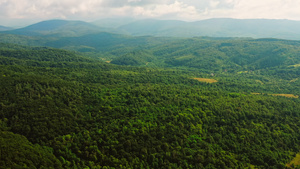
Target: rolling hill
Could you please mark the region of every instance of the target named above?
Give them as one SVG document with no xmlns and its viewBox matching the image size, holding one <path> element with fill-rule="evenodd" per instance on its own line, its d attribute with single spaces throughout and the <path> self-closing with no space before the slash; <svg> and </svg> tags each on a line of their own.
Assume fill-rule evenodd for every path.
<svg viewBox="0 0 300 169">
<path fill-rule="evenodd" d="M 0 24 L 0 31 L 3 31 L 12 30 L 13 28 L 2 26 Z"/>
<path fill-rule="evenodd" d="M 204 36 L 217 37 L 241 37 L 264 38 L 275 38 L 296 40 L 300 40 L 300 34 L 298 30 L 300 29 L 300 21 L 284 20 L 257 19 L 238 19 L 220 18 L 211 19 L 198 21 L 194 22 L 188 22 L 172 20 L 143 20 L 137 21 L 124 25 L 120 26 L 119 29 L 123 30 L 131 34 L 131 35 L 140 36 L 148 35 L 153 36 L 161 36 L 184 37 Z"/>
<path fill-rule="evenodd" d="M 99 33 L 100 32 L 105 32 L 138 36 L 174 37 L 198 37 L 202 36 L 215 37 L 239 37 L 262 38 L 273 38 L 295 40 L 300 40 L 300 34 L 298 30 L 300 29 L 300 21 L 286 20 L 256 19 L 240 19 L 218 18 L 203 20 L 192 22 L 188 22 L 176 20 L 158 20 L 152 19 L 138 20 L 127 18 L 122 19 L 103 19 L 89 23 L 81 21 L 52 20 L 44 21 L 22 28 L 14 30 L 9 30 L 9 28 L 4 27 L 0 27 L 3 33 L 31 36 L 66 37 L 78 37 L 83 35 Z"/>
<path fill-rule="evenodd" d="M 266 37 L 281 36 L 297 38 L 297 22 L 284 20 L 254 20 L 212 19 L 196 22 L 145 20 L 116 24 L 117 20 L 111 21 L 101 21 L 109 31 L 109 25 L 129 33 L 125 35 L 102 31 L 100 27 L 85 22 L 56 20 L 42 22 L 20 29 L 0 33 L 0 54 L 0 156 L 0 168 L 118 168 L 122 169 L 135 168 L 271 168 L 293 167 L 299 157 L 300 127 L 300 41 L 271 38 L 244 38 L 248 36 Z M 235 35 L 239 37 L 227 37 Z"/>
<path fill-rule="evenodd" d="M 14 30 L 7 31 L 4 33 L 20 35 L 33 36 L 37 36 L 66 37 L 70 37 L 79 36 L 83 35 L 88 34 L 105 31 L 106 30 L 95 25 L 81 21 L 76 21 L 56 20 L 50 20 L 46 21 L 43 21 L 26 27 Z"/>
<path fill-rule="evenodd" d="M 254 71 L 273 69 L 273 75 L 279 75 L 283 78 L 288 78 L 291 80 L 296 77 L 299 71 L 299 67 L 294 65 L 298 65 L 300 62 L 299 56 L 300 50 L 299 46 L 300 42 L 296 41 L 268 38 L 262 39 L 240 38 L 210 38 L 206 37 L 190 38 L 183 38 L 140 36 L 140 37 L 101 32 L 102 33 L 89 34 L 76 37 L 56 37 L 30 36 L 6 34 L 0 34 L 0 41 L 2 42 L 33 46 L 45 46 L 71 50 L 79 52 L 84 55 L 107 61 L 111 61 L 116 64 L 131 65 L 169 67 L 177 67 L 194 68 L 206 72 L 222 72 L 225 70 L 229 72 Z M 285 73 L 291 76 L 284 76 Z"/>
<path fill-rule="evenodd" d="M 201 70 L 181 66 L 156 68 L 150 67 L 121 66 L 107 63 L 77 55 L 73 52 L 45 47 L 31 47 L 0 43 L 0 151 L 5 154 L 0 160 L 0 166 L 6 168 L 97 168 L 175 168 L 284 168 L 286 163 L 290 163 L 299 151 L 300 129 L 300 106 L 298 97 L 286 97 L 300 95 L 299 79 L 292 81 L 271 76 L 262 72 L 243 73 L 229 72 L 212 77 Z M 193 39 L 166 44 L 154 52 L 172 58 L 176 53 L 169 53 L 175 48 L 179 52 L 193 43 L 200 49 L 211 46 L 219 46 L 219 48 L 211 48 L 205 55 L 216 50 L 232 52 L 241 48 L 237 55 L 254 50 L 265 50 L 256 46 L 269 43 L 265 48 L 270 49 L 278 43 L 280 47 L 291 47 L 285 53 L 292 56 L 289 52 L 296 51 L 295 42 L 285 41 L 253 40 L 246 43 L 236 40 L 226 41 L 202 39 L 199 44 Z M 144 46 L 144 51 L 132 52 L 123 56 L 119 63 L 128 58 L 132 60 L 142 55 L 143 60 L 135 60 L 141 64 L 151 58 L 151 51 Z M 250 60 L 256 55 L 249 55 L 249 57 L 242 57 Z M 216 83 L 204 83 L 203 79 L 212 81 Z M 245 65 L 253 63 L 249 61 Z"/>
</svg>

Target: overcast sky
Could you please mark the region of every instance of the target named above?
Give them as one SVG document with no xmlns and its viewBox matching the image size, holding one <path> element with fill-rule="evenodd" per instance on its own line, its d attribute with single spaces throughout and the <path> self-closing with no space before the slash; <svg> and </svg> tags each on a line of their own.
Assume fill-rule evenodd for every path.
<svg viewBox="0 0 300 169">
<path fill-rule="evenodd" d="M 34 22 L 51 19 L 66 19 L 92 21 L 103 18 L 120 17 L 149 18 L 164 19 L 171 19 L 191 21 L 213 18 L 258 18 L 283 19 L 300 20 L 300 0 L 0 0 L 0 25 L 9 26 L 15 26 L 31 22 Z"/>
</svg>

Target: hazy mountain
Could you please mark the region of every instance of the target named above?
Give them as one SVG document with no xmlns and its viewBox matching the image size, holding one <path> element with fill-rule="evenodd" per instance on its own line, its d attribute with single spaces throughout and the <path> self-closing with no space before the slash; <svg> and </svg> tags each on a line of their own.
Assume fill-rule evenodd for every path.
<svg viewBox="0 0 300 169">
<path fill-rule="evenodd" d="M 0 24 L 0 31 L 5 31 L 13 29 L 13 28 L 2 26 Z"/>
<path fill-rule="evenodd" d="M 141 20 L 130 23 L 119 27 L 119 29 L 123 30 L 131 34 L 131 35 L 142 36 L 146 35 L 161 36 L 176 36 L 176 31 L 177 33 L 181 29 L 180 35 L 177 36 L 187 36 L 184 29 L 188 26 L 188 22 L 173 20 L 161 20 L 147 19 L 145 20 Z"/>
<path fill-rule="evenodd" d="M 220 37 L 241 37 L 264 38 L 276 38 L 283 39 L 300 40 L 300 21 L 284 20 L 256 19 L 210 19 L 193 22 L 189 22 L 174 20 L 158 20 L 152 19 L 138 20 L 127 18 L 121 18 L 119 19 L 104 19 L 89 23 L 81 21 L 52 20 L 40 22 L 20 29 L 5 31 L 1 33 L 5 33 L 32 36 L 64 37 L 76 37 L 103 32 L 107 32 L 121 34 L 127 34 L 137 36 L 149 36 L 172 37 L 195 37 L 199 36 Z"/>
<path fill-rule="evenodd" d="M 284 20 L 257 19 L 242 19 L 244 20 L 238 19 L 210 19 L 191 23 L 196 27 L 206 33 L 206 36 L 214 36 L 219 37 L 217 36 L 234 37 L 243 37 L 264 38 L 270 38 L 293 39 L 300 39 L 300 35 L 299 31 L 300 25 L 300 21 Z"/>
<path fill-rule="evenodd" d="M 221 19 L 211 19 L 194 22 L 189 22 L 169 20 L 142 20 L 133 22 L 119 27 L 121 29 L 133 35 L 138 36 L 144 35 L 161 36 L 186 37 L 202 36 L 223 37 L 242 37 L 265 38 L 276 38 L 287 39 L 300 40 L 300 32 L 298 31 L 300 28 L 300 21 L 282 20 L 258 19 Z"/>
<path fill-rule="evenodd" d="M 96 25 L 81 21 L 76 21 L 56 20 L 49 20 L 47 21 L 43 21 L 26 27 L 14 30 L 8 31 L 6 33 L 22 35 L 35 36 L 56 36 L 71 37 L 94 33 L 103 31 L 107 31 L 106 29 L 98 27 Z"/>
<path fill-rule="evenodd" d="M 91 23 L 96 25 L 100 27 L 113 28 L 117 28 L 124 25 L 131 23 L 136 21 L 136 19 L 130 18 L 107 18 L 103 19 L 97 20 L 93 22 L 91 22 Z"/>
</svg>

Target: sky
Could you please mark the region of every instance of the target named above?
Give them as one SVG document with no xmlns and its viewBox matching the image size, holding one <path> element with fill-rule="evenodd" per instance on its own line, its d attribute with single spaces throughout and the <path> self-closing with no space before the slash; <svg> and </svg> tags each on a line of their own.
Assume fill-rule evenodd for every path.
<svg viewBox="0 0 300 169">
<path fill-rule="evenodd" d="M 0 0 L 0 25 L 5 26 L 21 26 L 44 20 L 55 19 L 80 20 L 87 21 L 93 21 L 104 18 L 127 17 L 139 19 L 148 18 L 193 21 L 214 18 L 227 18 L 250 19 L 258 18 L 271 19 L 281 19 L 300 20 L 300 0 Z"/>
</svg>

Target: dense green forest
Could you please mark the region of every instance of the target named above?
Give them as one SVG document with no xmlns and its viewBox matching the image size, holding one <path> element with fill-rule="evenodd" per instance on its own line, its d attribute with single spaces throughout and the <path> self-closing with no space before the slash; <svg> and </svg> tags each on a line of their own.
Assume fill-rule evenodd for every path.
<svg viewBox="0 0 300 169">
<path fill-rule="evenodd" d="M 130 45 L 118 49 L 113 45 L 110 51 L 96 51 L 103 56 L 110 53 L 113 64 L 106 63 L 97 57 L 78 52 L 46 47 L 30 47 L 4 43 L 0 45 L 0 168 L 285 168 L 300 150 L 300 103 L 299 98 L 275 96 L 269 94 L 287 94 L 300 95 L 299 66 L 299 41 L 287 41 L 220 39 L 193 38 L 182 40 L 178 39 L 165 45 L 155 45 L 157 42 L 142 50 Z M 203 83 L 192 78 L 211 78 L 219 81 L 215 83 Z M 204 61 L 210 58 L 220 58 L 214 62 Z M 158 64 L 162 58 L 166 58 L 165 63 Z M 119 51 L 119 58 L 112 54 Z M 210 63 L 216 66 L 204 66 Z"/>
<path fill-rule="evenodd" d="M 212 38 L 208 37 L 176 38 L 143 36 L 139 37 L 99 32 L 95 26 L 80 22 L 53 21 L 35 25 L 15 31 L 15 35 L 4 33 L 0 34 L 0 63 L 0 146 L 0 168 L 284 168 L 291 165 L 286 165 L 299 153 L 300 92 L 300 41 L 273 39 L 231 38 Z M 214 83 L 204 83 L 201 79 L 211 79 Z M 49 27 L 54 22 L 59 25 Z"/>
<path fill-rule="evenodd" d="M 300 53 L 300 42 L 296 41 L 275 39 L 228 38 L 214 38 L 204 37 L 184 38 L 150 37 L 151 36 L 137 37 L 107 33 L 101 33 L 91 34 L 74 37 L 44 37 L 34 36 L 32 37 L 6 34 L 0 34 L 0 42 L 12 43 L 29 46 L 45 46 L 76 51 L 80 55 L 112 62 L 113 64 L 152 67 L 171 67 L 176 68 L 181 67 L 198 69 L 203 72 L 221 73 L 225 71 L 231 73 L 244 71 L 251 72 L 255 71 L 255 74 L 260 74 L 278 76 L 281 78 L 292 80 L 299 75 Z"/>
</svg>

